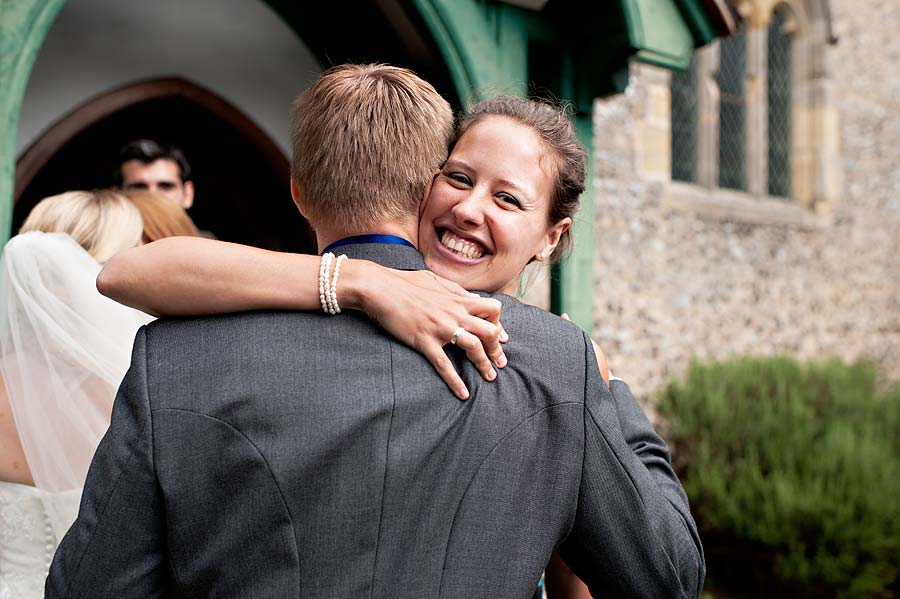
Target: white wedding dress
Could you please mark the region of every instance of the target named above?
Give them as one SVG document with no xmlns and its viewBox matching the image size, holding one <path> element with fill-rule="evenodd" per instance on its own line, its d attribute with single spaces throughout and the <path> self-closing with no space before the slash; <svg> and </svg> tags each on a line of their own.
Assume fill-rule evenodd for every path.
<svg viewBox="0 0 900 599">
<path fill-rule="evenodd" d="M 77 514 L 80 497 L 80 488 L 54 494 L 31 486 L 0 481 L 0 599 L 35 599 L 43 597 L 45 580 L 56 547 Z"/>
<path fill-rule="evenodd" d="M 44 582 L 55 548 L 76 517 L 81 490 L 91 458 L 108 425 L 115 393 L 128 367 L 136 329 L 153 318 L 101 296 L 94 283 L 101 266 L 67 234 L 30 232 L 14 237 L 4 246 L 0 270 L 0 384 L 4 385 L 15 427 L 35 486 L 0 481 L 0 599 L 27 599 L 43 597 Z"/>
</svg>

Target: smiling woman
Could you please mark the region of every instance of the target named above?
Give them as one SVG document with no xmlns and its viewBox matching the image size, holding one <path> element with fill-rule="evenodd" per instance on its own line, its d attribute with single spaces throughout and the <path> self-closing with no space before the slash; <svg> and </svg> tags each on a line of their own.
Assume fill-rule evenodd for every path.
<svg viewBox="0 0 900 599">
<path fill-rule="evenodd" d="M 568 241 L 568 233 L 584 184 L 585 152 L 575 139 L 571 123 L 562 112 L 549 105 L 510 96 L 500 96 L 478 103 L 460 127 L 450 157 L 435 178 L 422 208 L 419 233 L 419 248 L 432 270 L 471 289 L 513 294 L 523 269 L 531 262 L 546 260 Z"/>
</svg>

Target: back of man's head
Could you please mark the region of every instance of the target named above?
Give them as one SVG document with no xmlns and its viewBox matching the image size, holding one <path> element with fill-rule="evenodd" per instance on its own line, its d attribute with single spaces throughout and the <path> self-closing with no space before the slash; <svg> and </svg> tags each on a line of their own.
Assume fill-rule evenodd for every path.
<svg viewBox="0 0 900 599">
<path fill-rule="evenodd" d="M 379 223 L 415 218 L 427 184 L 435 170 L 445 161 L 453 130 L 453 115 L 450 106 L 431 85 L 408 70 L 392 66 L 374 64 L 370 65 L 343 65 L 330 69 L 296 100 L 292 116 L 292 178 L 299 191 L 301 206 L 313 225 L 353 233 Z"/>
</svg>

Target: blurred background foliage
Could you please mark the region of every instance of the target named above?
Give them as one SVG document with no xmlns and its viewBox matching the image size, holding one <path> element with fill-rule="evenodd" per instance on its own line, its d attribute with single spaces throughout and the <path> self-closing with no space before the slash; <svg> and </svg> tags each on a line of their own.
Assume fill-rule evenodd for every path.
<svg viewBox="0 0 900 599">
<path fill-rule="evenodd" d="M 837 361 L 804 364 L 785 357 L 768 358 L 737 358 L 722 362 L 692 363 L 684 382 L 671 382 L 660 395 L 659 410 L 667 424 L 674 458 L 702 534 L 708 565 L 708 592 L 716 597 L 897 597 L 900 562 L 900 385 L 885 381 L 871 363 L 844 364 Z"/>
</svg>

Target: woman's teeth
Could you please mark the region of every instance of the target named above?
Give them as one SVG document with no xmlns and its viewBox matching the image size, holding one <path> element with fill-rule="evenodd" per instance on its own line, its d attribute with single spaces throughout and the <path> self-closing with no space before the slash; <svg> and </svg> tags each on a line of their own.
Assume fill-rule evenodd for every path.
<svg viewBox="0 0 900 599">
<path fill-rule="evenodd" d="M 472 259 L 476 259 L 482 257 L 483 251 L 479 249 L 473 244 L 458 237 L 449 231 L 444 231 L 440 241 L 442 245 L 457 254 Z"/>
</svg>

